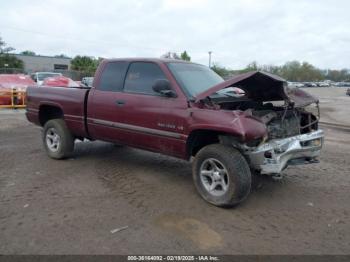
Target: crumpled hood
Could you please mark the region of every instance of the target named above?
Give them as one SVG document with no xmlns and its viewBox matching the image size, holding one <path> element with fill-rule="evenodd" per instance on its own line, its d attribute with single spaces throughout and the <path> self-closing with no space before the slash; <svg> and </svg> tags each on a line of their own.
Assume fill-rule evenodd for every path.
<svg viewBox="0 0 350 262">
<path fill-rule="evenodd" d="M 276 75 L 260 71 L 254 71 L 238 75 L 228 80 L 218 84 L 199 94 L 195 97 L 195 101 L 197 102 L 205 98 L 222 89 L 230 87 L 238 87 L 245 91 L 247 98 L 257 101 L 277 101 L 286 100 L 293 103 L 297 107 L 303 107 L 313 103 L 318 103 L 319 100 L 308 93 L 300 89 L 288 88 L 286 80 Z"/>
</svg>

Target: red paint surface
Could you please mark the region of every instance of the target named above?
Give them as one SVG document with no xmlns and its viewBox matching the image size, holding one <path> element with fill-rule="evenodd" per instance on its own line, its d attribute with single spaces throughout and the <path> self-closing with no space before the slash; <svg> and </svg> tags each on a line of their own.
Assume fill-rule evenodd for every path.
<svg viewBox="0 0 350 262">
<path fill-rule="evenodd" d="M 10 105 L 11 103 L 11 98 L 12 90 L 14 89 L 18 91 L 26 91 L 27 87 L 35 85 L 35 82 L 29 77 L 31 76 L 20 74 L 0 74 L 0 105 Z M 19 97 L 19 99 L 23 99 L 21 98 Z"/>
<path fill-rule="evenodd" d="M 43 82 L 43 86 L 60 87 L 78 87 L 80 86 L 79 83 L 78 83 L 71 79 L 67 77 L 62 76 L 58 76 L 56 77 L 51 77 L 45 78 Z"/>
</svg>

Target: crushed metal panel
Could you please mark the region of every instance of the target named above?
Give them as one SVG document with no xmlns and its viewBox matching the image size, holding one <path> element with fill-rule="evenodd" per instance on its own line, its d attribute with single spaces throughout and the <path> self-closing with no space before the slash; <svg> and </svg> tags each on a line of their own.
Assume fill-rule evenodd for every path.
<svg viewBox="0 0 350 262">
<path fill-rule="evenodd" d="M 296 107 L 304 107 L 309 105 L 313 103 L 319 103 L 319 99 L 313 96 L 309 93 L 301 89 L 296 88 L 290 89 L 292 88 L 288 88 L 287 91 L 287 95 L 290 101 L 294 103 Z"/>
<path fill-rule="evenodd" d="M 257 101 L 277 101 L 288 100 L 294 103 L 298 107 L 305 106 L 318 101 L 317 99 L 306 92 L 302 90 L 298 89 L 296 90 L 288 88 L 286 80 L 276 75 L 270 73 L 259 71 L 254 71 L 239 75 L 212 87 L 196 96 L 196 102 L 206 98 L 219 90 L 234 86 L 244 90 L 248 98 Z"/>
<path fill-rule="evenodd" d="M 275 98 L 274 100 L 283 100 L 284 98 L 283 86 L 286 81 L 278 76 L 264 72 L 260 71 L 254 71 L 238 75 L 228 80 L 218 84 L 212 87 L 207 90 L 196 96 L 196 101 L 204 99 L 214 93 L 222 89 L 233 86 L 238 87 L 245 91 L 248 95 L 248 97 L 253 99 L 255 98 L 260 100 L 264 97 Z M 262 93 L 263 97 L 260 97 Z"/>
</svg>

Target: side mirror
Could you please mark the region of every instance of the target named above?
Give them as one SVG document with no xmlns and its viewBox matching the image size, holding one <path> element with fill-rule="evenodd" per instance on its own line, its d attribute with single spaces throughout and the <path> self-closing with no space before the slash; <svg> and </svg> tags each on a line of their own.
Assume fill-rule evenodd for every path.
<svg viewBox="0 0 350 262">
<path fill-rule="evenodd" d="M 162 96 L 171 97 L 175 97 L 177 96 L 175 92 L 172 89 L 169 81 L 165 79 L 159 79 L 157 80 L 156 80 L 152 87 L 153 91 L 162 95 Z"/>
</svg>

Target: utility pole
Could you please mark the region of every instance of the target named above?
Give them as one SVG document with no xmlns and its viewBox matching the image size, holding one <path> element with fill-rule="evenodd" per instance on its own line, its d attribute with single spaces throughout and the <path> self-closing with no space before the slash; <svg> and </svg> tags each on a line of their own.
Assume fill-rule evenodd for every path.
<svg viewBox="0 0 350 262">
<path fill-rule="evenodd" d="M 209 56 L 209 68 L 211 68 L 211 57 L 212 51 L 210 51 L 208 52 Z"/>
</svg>

